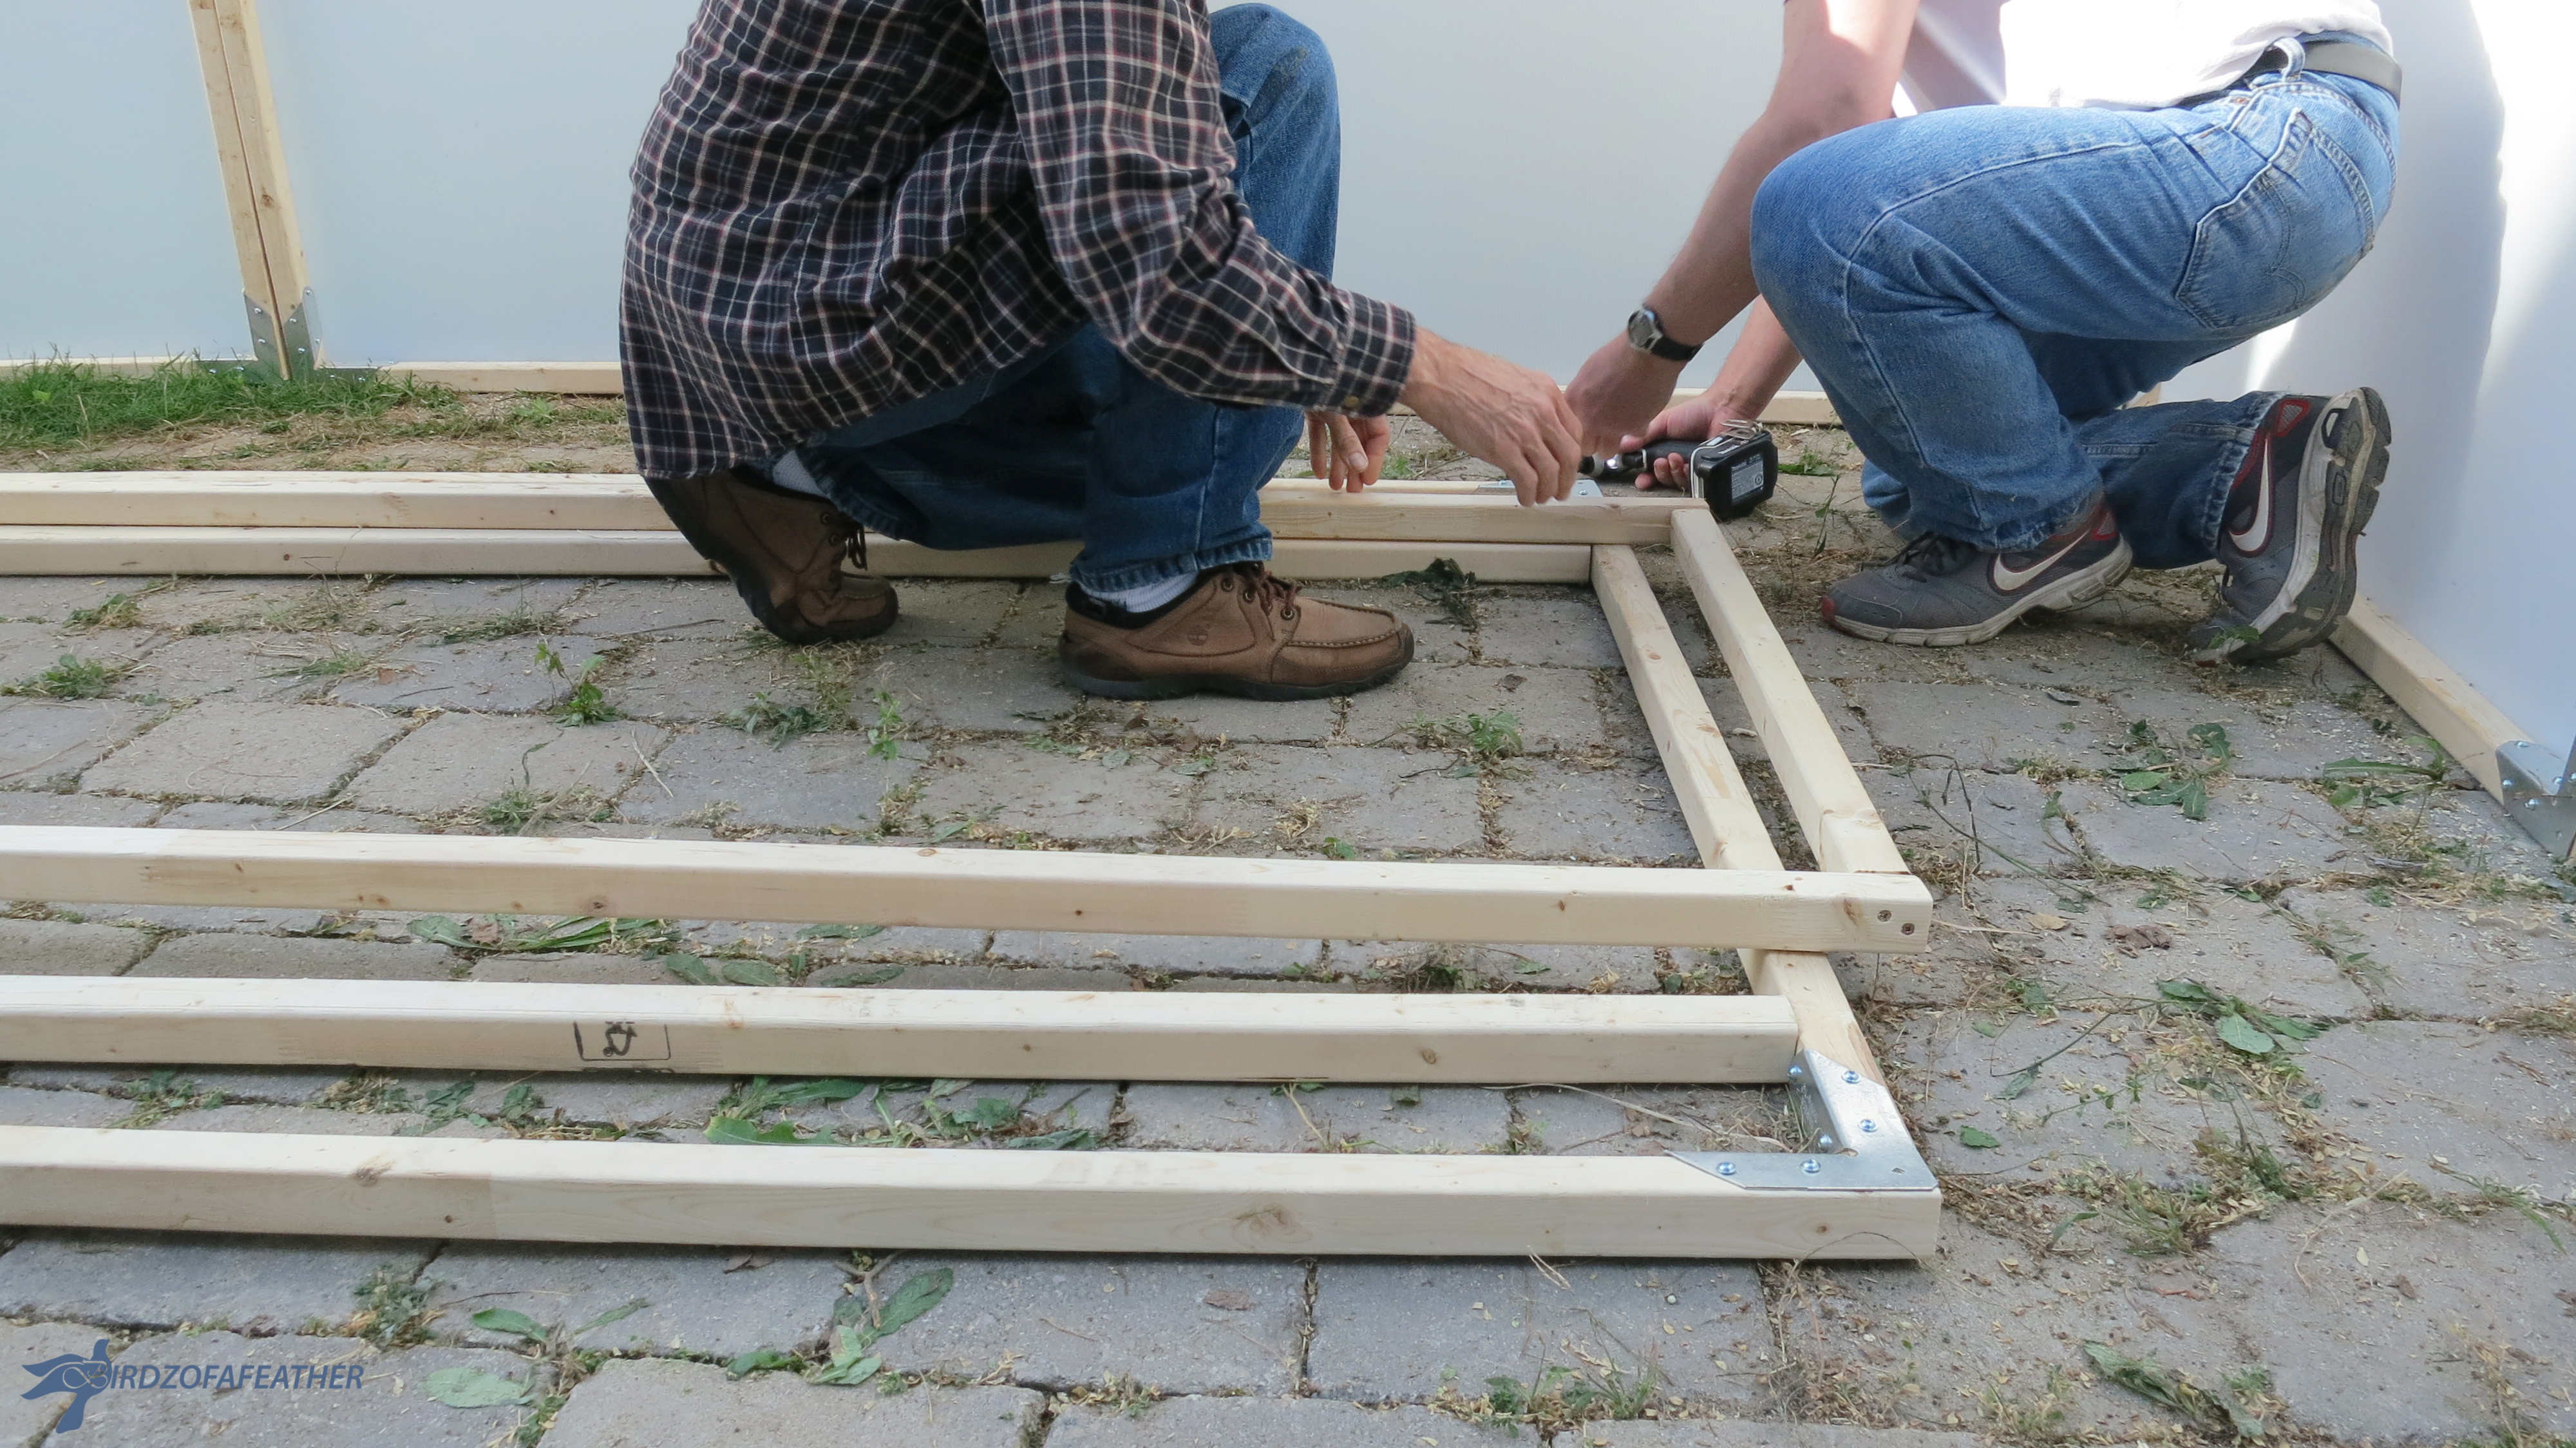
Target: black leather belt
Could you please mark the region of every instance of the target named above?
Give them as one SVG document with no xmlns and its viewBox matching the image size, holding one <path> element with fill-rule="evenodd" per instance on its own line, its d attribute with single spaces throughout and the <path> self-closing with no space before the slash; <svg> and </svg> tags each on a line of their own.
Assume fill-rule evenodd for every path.
<svg viewBox="0 0 2576 1448">
<path fill-rule="evenodd" d="M 2391 56 L 2373 46 L 2352 41 L 2322 40 L 2301 45 L 2305 57 L 2295 63 L 2305 71 L 2348 76 L 2379 87 L 2395 98 L 2401 98 L 2402 68 Z M 2242 85 L 2253 76 L 2273 72 L 2290 72 L 2294 63 L 2293 52 L 2285 46 L 2274 46 L 2263 54 L 2237 83 Z"/>
</svg>

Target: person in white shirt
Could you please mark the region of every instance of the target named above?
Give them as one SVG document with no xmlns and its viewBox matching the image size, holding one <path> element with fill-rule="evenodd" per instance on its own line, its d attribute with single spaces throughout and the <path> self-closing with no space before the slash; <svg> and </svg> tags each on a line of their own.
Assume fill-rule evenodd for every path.
<svg viewBox="0 0 2576 1448">
<path fill-rule="evenodd" d="M 1834 584 L 1821 608 L 1837 629 L 1893 643 L 1941 645 L 1986 641 L 2033 607 L 2073 607 L 2101 596 L 2133 567 L 2224 564 L 2219 606 L 2190 638 L 2196 659 L 2252 664 L 2324 639 L 2355 596 L 2354 548 L 2385 472 L 2390 424 L 2376 391 L 2126 406 L 2188 365 L 2299 315 L 2332 289 L 2369 248 L 2393 194 L 2400 73 L 2374 0 L 1787 0 L 1785 53 L 1769 107 L 1733 150 L 1682 250 L 1619 337 L 1589 359 L 1568 393 L 1594 452 L 1664 437 L 1700 438 L 1760 411 L 1804 356 L 1865 456 L 1864 497 L 1907 542 L 1892 561 Z M 1707 395 L 1667 407 L 1683 362 L 1748 307 L 1747 327 Z"/>
</svg>

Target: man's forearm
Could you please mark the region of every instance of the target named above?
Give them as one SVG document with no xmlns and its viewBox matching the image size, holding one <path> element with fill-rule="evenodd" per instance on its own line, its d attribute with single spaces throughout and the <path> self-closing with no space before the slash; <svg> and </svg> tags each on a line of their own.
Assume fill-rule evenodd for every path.
<svg viewBox="0 0 2576 1448">
<path fill-rule="evenodd" d="M 1757 298 L 1746 316 L 1745 327 L 1706 394 L 1725 417 L 1758 418 L 1803 359 L 1767 305 Z"/>
</svg>

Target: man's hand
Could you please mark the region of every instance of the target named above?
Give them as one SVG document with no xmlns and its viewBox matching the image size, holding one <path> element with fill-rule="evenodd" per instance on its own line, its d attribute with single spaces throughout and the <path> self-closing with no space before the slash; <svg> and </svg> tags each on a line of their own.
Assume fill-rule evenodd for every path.
<svg viewBox="0 0 2576 1448">
<path fill-rule="evenodd" d="M 1310 472 L 1334 490 L 1357 491 L 1377 482 L 1391 441 L 1391 426 L 1383 417 L 1357 418 L 1319 412 L 1306 413 Z"/>
<path fill-rule="evenodd" d="M 1559 500 L 1570 494 L 1582 455 L 1576 418 L 1553 380 L 1535 371 L 1450 342 L 1425 329 L 1419 330 L 1412 372 L 1401 400 L 1464 451 L 1497 467 L 1512 480 L 1524 507 Z"/>
<path fill-rule="evenodd" d="M 1712 393 L 1671 406 L 1655 416 L 1637 432 L 1621 436 L 1614 445 L 1619 452 L 1633 451 L 1663 438 L 1677 438 L 1696 443 L 1715 437 L 1728 423 L 1747 417 L 1744 411 L 1726 405 Z M 1658 459 L 1653 474 L 1638 480 L 1639 490 L 1650 490 L 1657 482 L 1680 491 L 1689 489 L 1688 459 L 1676 455 Z"/>
<path fill-rule="evenodd" d="M 1611 444 L 1622 436 L 1635 434 L 1669 404 L 1683 366 L 1631 348 L 1623 336 L 1598 349 L 1587 361 L 1565 394 L 1581 426 L 1580 438 L 1586 451 L 1598 455 L 1613 451 Z"/>
</svg>

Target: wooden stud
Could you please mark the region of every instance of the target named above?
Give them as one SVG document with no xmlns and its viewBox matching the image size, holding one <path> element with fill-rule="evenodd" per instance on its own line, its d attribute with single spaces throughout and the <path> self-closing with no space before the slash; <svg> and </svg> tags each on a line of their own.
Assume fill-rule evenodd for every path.
<svg viewBox="0 0 2576 1448">
<path fill-rule="evenodd" d="M 1745 1190 L 1670 1158 L 844 1148 L 519 1140 L 469 1140 L 0 1126 L 0 1220 L 23 1226 L 572 1242 L 627 1242 L 765 1247 L 1339 1255 L 1853 1259 L 1926 1256 L 1936 1245 L 1938 1194 Z"/>
<path fill-rule="evenodd" d="M 287 318 L 302 305 L 309 282 L 265 60 L 256 0 L 190 0 L 246 296 L 267 311 L 271 332 L 282 348 L 287 344 Z M 272 358 L 281 368 L 319 365 L 322 361 L 318 342 L 310 358 Z"/>
<path fill-rule="evenodd" d="M 653 1070 L 693 1074 L 1160 1081 L 1571 1082 L 1748 1083 L 1781 1081 L 1798 1040 L 1791 1007 L 1768 996 L 1257 994 L 790 988 L 308 980 L 179 980 L 0 976 L 0 1059 L 149 1064 L 321 1065 L 553 1072 Z"/>
<path fill-rule="evenodd" d="M 622 474 L 179 472 L 0 473 L 0 525 L 55 527 L 378 528 L 474 530 L 670 531 L 671 524 L 640 478 Z M 1264 490 L 1261 518 L 1279 538 L 1424 542 L 1572 543 L 1662 543 L 1674 513 L 1704 505 L 1671 495 L 1589 499 L 1523 509 L 1510 495 L 1356 495 L 1294 485 Z"/>
<path fill-rule="evenodd" d="M 721 841 L 581 839 L 0 826 L 0 874 L 11 897 L 69 903 L 204 904 L 969 927 L 1021 930 L 1299 938 L 1326 921 L 1337 939 L 1669 945 L 1676 942 L 1875 952 L 1914 948 L 1929 928 L 1930 894 L 1913 877 L 1752 871 L 1692 871 L 1500 863 L 1267 859 Z"/>
<path fill-rule="evenodd" d="M 1704 512 L 1674 515 L 1673 545 L 1679 565 L 1715 638 L 1797 818 L 1823 868 L 1827 870 L 1902 873 L 1908 868 L 1837 737 L 1715 519 Z"/>
<path fill-rule="evenodd" d="M 67 527 L 0 527 L 0 575 L 81 575 L 682 576 L 716 572 L 677 533 L 665 531 Z M 1394 541 L 1281 539 L 1274 548 L 1273 571 L 1294 579 L 1371 579 L 1421 569 L 1444 557 L 1490 582 L 1583 582 L 1590 574 L 1589 549 L 1574 543 L 1411 543 Z M 1077 550 L 1072 543 L 949 552 L 884 539 L 870 543 L 870 568 L 888 577 L 1045 577 L 1065 569 Z"/>
<path fill-rule="evenodd" d="M 2333 643 L 2417 722 L 2424 726 L 2461 767 L 2471 773 L 2490 794 L 2503 799 L 2496 753 L 2505 744 L 2531 738 L 2438 656 L 2367 599 L 2357 599 L 2332 636 Z"/>
<path fill-rule="evenodd" d="M 1594 548 L 1594 587 L 1679 804 L 1703 860 L 1710 868 L 1779 870 L 1781 860 L 1740 773 L 1631 548 L 1604 546 Z"/>
</svg>

